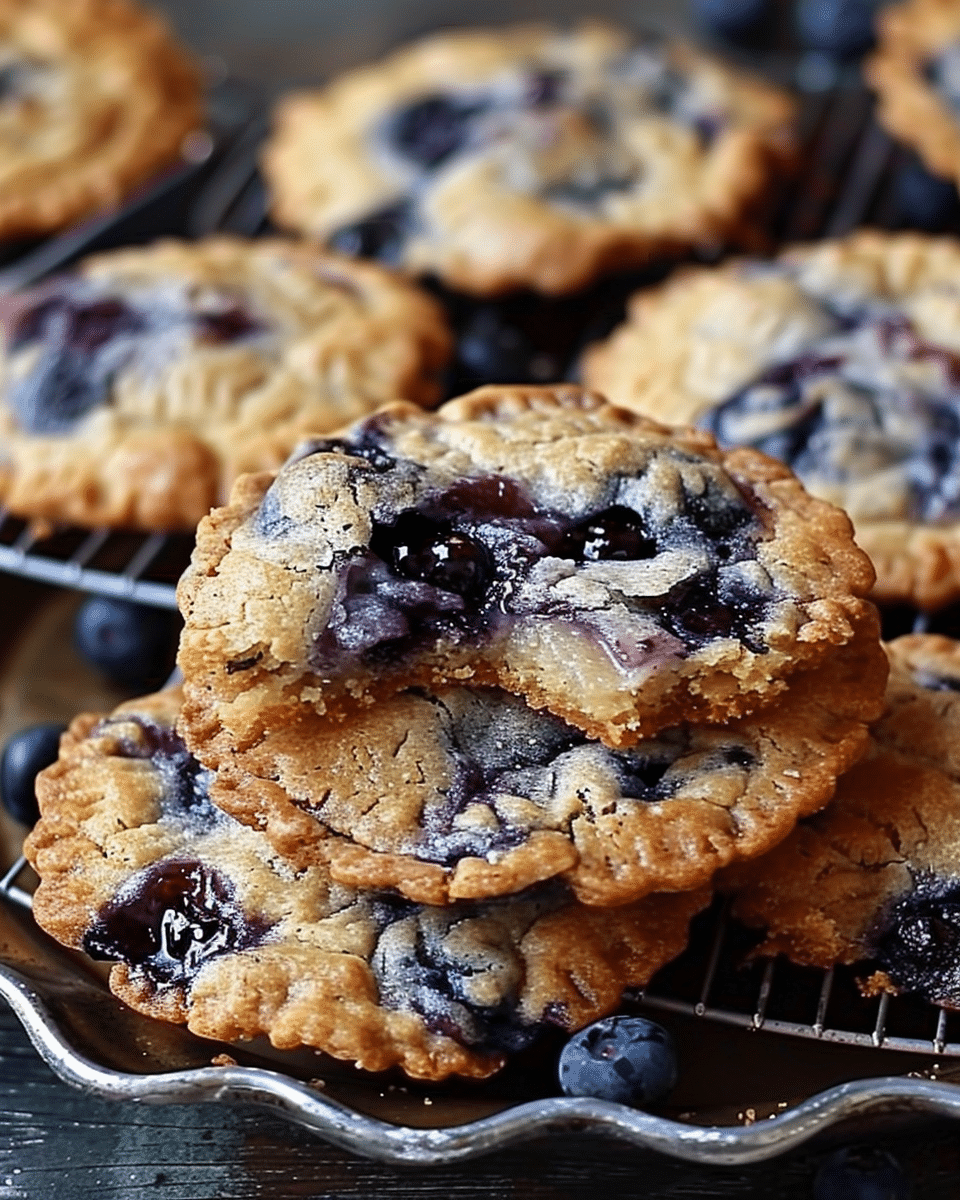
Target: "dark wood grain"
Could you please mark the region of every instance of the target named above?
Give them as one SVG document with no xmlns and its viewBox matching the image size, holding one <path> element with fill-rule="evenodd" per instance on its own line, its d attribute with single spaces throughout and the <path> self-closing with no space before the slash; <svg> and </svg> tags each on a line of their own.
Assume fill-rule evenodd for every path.
<svg viewBox="0 0 960 1200">
<path fill-rule="evenodd" d="M 10 1010 L 0 1007 L 0 1200 L 142 1200 L 341 1200 L 563 1200 L 602 1193 L 604 1200 L 649 1196 L 670 1200 L 745 1197 L 809 1200 L 815 1170 L 829 1149 L 820 1147 L 747 1168 L 707 1170 L 594 1138 L 558 1137 L 458 1166 L 416 1170 L 389 1168 L 350 1155 L 301 1130 L 251 1108 L 214 1105 L 138 1107 L 93 1099 L 60 1083 L 39 1059 Z M 960 1195 L 960 1140 L 954 1127 L 932 1125 L 883 1139 L 912 1176 L 915 1200 L 936 1200 Z"/>
</svg>

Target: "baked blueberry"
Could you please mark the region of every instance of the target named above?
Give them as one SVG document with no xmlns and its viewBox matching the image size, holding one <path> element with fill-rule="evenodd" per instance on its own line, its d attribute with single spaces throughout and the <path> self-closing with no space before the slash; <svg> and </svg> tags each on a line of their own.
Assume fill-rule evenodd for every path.
<svg viewBox="0 0 960 1200">
<path fill-rule="evenodd" d="M 144 972 L 160 985 L 190 980 L 210 958 L 255 946 L 269 929 L 266 924 L 249 920 L 238 904 L 229 881 L 216 870 L 200 861 L 175 859 L 162 862 L 131 877 L 126 886 L 101 910 L 85 935 L 83 948 L 91 957 L 103 960 L 122 960 Z"/>
<path fill-rule="evenodd" d="M 48 723 L 30 726 L 13 735 L 5 745 L 0 762 L 0 797 L 6 810 L 18 821 L 31 827 L 38 819 L 39 813 L 34 786 L 36 774 L 57 760 L 60 737 L 65 729 L 65 725 Z"/>
<path fill-rule="evenodd" d="M 485 106 L 482 102 L 438 94 L 418 100 L 397 114 L 390 123 L 388 141 L 401 156 L 424 169 L 435 169 L 467 143 L 472 119 L 484 110 Z"/>
<path fill-rule="evenodd" d="M 76 614 L 74 625 L 74 645 L 84 659 L 116 683 L 138 690 L 147 690 L 161 685 L 172 671 L 180 622 L 173 612 L 112 597 L 94 596 L 85 601 Z"/>
<path fill-rule="evenodd" d="M 559 1084 L 566 1095 L 595 1098 L 638 1107 L 658 1104 L 666 1098 L 675 1086 L 677 1075 L 676 1055 L 672 1037 L 664 1028 L 646 1018 L 619 1016 L 598 1021 L 575 1034 L 562 1050 L 559 1063 Z"/>
</svg>

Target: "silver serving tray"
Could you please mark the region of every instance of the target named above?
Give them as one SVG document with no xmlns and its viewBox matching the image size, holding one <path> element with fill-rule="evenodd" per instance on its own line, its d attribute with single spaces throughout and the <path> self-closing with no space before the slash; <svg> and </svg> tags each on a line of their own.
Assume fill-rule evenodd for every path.
<svg viewBox="0 0 960 1200">
<path fill-rule="evenodd" d="M 605 1135 L 634 1146 L 704 1165 L 740 1165 L 772 1158 L 836 1128 L 875 1127 L 878 1118 L 913 1116 L 960 1117 L 960 1088 L 946 1081 L 893 1075 L 856 1080 L 826 1089 L 757 1120 L 753 1111 L 727 1114 L 734 1124 L 702 1123 L 701 1113 L 685 1113 L 681 1120 L 604 1101 L 553 1096 L 518 1102 L 495 1082 L 451 1087 L 397 1084 L 312 1053 L 282 1054 L 255 1043 L 243 1049 L 197 1038 L 181 1027 L 147 1019 L 124 1006 L 109 993 L 95 964 L 62 949 L 35 926 L 27 906 L 29 895 L 15 886 L 12 871 L 0 886 L 0 994 L 9 1003 L 41 1057 L 62 1081 L 103 1099 L 152 1104 L 209 1102 L 258 1105 L 354 1153 L 386 1163 L 427 1166 L 453 1163 L 557 1132 Z M 752 1045 L 759 1059 L 781 1038 L 761 1032 Z M 715 1039 L 730 1036 L 720 1025 L 705 1031 Z"/>
</svg>

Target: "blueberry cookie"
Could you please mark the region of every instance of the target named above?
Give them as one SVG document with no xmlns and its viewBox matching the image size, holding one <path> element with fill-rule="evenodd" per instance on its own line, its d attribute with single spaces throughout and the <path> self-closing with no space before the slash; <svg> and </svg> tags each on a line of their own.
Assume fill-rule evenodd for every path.
<svg viewBox="0 0 960 1200">
<path fill-rule="evenodd" d="M 321 91 L 296 94 L 281 102 L 263 160 L 277 222 L 285 227 L 328 240 L 334 247 L 437 276 L 453 288 L 485 295 L 522 287 L 554 295 L 574 291 L 603 272 L 638 266 L 659 255 L 756 235 L 757 207 L 790 156 L 792 103 L 781 91 L 739 74 L 685 45 L 633 39 L 607 25 L 585 24 L 571 31 L 527 25 L 493 31 L 448 31 L 401 50 L 382 62 L 354 71 Z"/>
<path fill-rule="evenodd" d="M 132 1007 L 158 1018 L 185 1023 L 199 1035 L 234 1041 L 265 1034 L 281 1049 L 309 1045 L 374 1071 L 398 1064 L 412 1076 L 437 1080 L 453 1073 L 482 1078 L 547 1027 L 575 1029 L 615 1008 L 625 987 L 641 986 L 685 945 L 689 919 L 709 898 L 704 891 L 655 897 L 611 911 L 585 909 L 559 884 L 541 886 L 511 900 L 430 908 L 387 894 L 359 891 L 333 882 L 320 864 L 297 872 L 262 836 L 214 808 L 207 795 L 211 775 L 192 759 L 174 731 L 176 692 L 129 702 L 107 717 L 77 717 L 62 742 L 59 761 L 37 778 L 42 818 L 28 839 L 26 852 L 42 878 L 32 910 L 38 922 L 64 944 L 111 962 L 110 988 Z"/>
<path fill-rule="evenodd" d="M 707 884 L 718 867 L 762 853 L 788 834 L 798 817 L 813 812 L 831 796 L 838 776 L 856 760 L 867 745 L 866 722 L 879 715 L 888 663 L 872 627 L 820 667 L 796 673 L 787 691 L 762 711 L 723 726 L 675 725 L 622 751 L 606 748 L 563 721 L 500 690 L 455 688 L 405 691 L 334 725 L 315 714 L 268 734 L 242 758 L 249 775 L 225 763 L 211 789 L 214 803 L 261 830 L 280 852 L 300 867 L 326 860 L 335 879 L 358 886 L 395 889 L 413 900 L 433 904 L 514 893 L 548 878 L 560 877 L 584 904 L 617 906 L 657 891 L 682 891 Z"/>
<path fill-rule="evenodd" d="M 796 962 L 820 967 L 872 959 L 879 968 L 869 984 L 919 993 L 938 1003 L 960 1008 L 960 643 L 937 635 L 911 635 L 890 643 L 891 672 L 884 715 L 871 729 L 871 750 L 839 783 L 835 799 L 824 811 L 801 823 L 786 841 L 765 857 L 721 873 L 721 887 L 737 892 L 734 911 L 746 923 L 767 929 L 760 954 L 784 953 Z"/>
<path fill-rule="evenodd" d="M 725 720 L 778 695 L 795 669 L 821 661 L 875 621 L 872 606 L 860 598 L 873 581 L 869 563 L 853 543 L 845 515 L 809 497 L 786 469 L 753 451 L 719 452 L 709 435 L 659 426 L 576 387 L 482 388 L 429 414 L 409 404 L 391 405 L 339 435 L 309 444 L 276 475 L 248 476 L 237 484 L 231 504 L 204 521 L 177 595 L 186 621 L 179 659 L 185 678 L 183 728 L 190 748 L 207 766 L 244 765 L 265 736 L 314 712 L 341 721 L 350 710 L 409 687 L 464 683 L 500 686 L 616 747 L 683 720 Z"/>
<path fill-rule="evenodd" d="M 0 0 L 0 238 L 35 236 L 51 232 L 117 203 L 138 185 L 177 157 L 183 139 L 203 121 L 199 70 L 159 19 L 129 0 Z"/>
<path fill-rule="evenodd" d="M 279 466 L 301 438 L 337 427 L 399 397 L 422 403 L 438 400 L 438 373 L 449 351 L 449 335 L 435 301 L 375 266 L 343 260 L 306 245 L 276 239 L 251 242 L 219 237 L 192 244 L 169 241 L 85 259 L 77 271 L 0 300 L 4 344 L 0 364 L 0 500 L 17 515 L 65 522 L 157 529 L 193 528 L 215 503 L 222 503 L 238 473 Z"/>
<path fill-rule="evenodd" d="M 960 242 L 917 235 L 864 232 L 842 240 L 791 250 L 773 262 L 740 262 L 715 270 L 690 271 L 654 291 L 634 297 L 629 321 L 585 357 L 584 378 L 617 402 L 667 422 L 696 422 L 714 434 L 722 446 L 752 446 L 790 465 L 811 493 L 845 508 L 852 519 L 858 543 L 868 552 L 877 570 L 876 598 L 934 609 L 960 596 Z"/>
<path fill-rule="evenodd" d="M 882 9 L 878 17 L 878 50 L 865 66 L 866 76 L 877 92 L 877 118 L 896 138 L 915 148 L 932 173 L 960 182 L 960 9 L 953 0 L 911 0 Z"/>
</svg>

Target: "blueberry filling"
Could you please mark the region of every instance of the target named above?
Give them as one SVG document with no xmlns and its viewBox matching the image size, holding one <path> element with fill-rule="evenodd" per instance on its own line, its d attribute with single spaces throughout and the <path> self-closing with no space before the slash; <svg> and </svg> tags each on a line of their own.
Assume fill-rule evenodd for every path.
<svg viewBox="0 0 960 1200">
<path fill-rule="evenodd" d="M 380 934 L 370 963 L 380 991 L 381 1006 L 419 1013 L 429 1029 L 480 1051 L 515 1053 L 532 1043 L 541 1026 L 524 1022 L 516 1008 L 524 968 L 513 937 L 483 918 L 497 907 L 496 901 L 480 905 L 461 903 L 442 909 L 427 909 L 402 900 L 383 897 L 374 906 Z M 519 914 L 525 907 L 528 926 L 542 913 L 560 907 L 567 898 L 561 889 L 548 886 L 509 901 Z M 468 925 L 476 919 L 483 923 L 481 941 L 472 941 Z M 499 996 L 495 1003 L 481 1002 L 492 994 Z"/>
<path fill-rule="evenodd" d="M 944 676 L 923 670 L 913 672 L 914 681 L 920 686 L 933 691 L 945 691 L 960 692 L 960 679 Z"/>
<path fill-rule="evenodd" d="M 960 1006 L 960 882 L 927 875 L 916 878 L 914 890 L 896 902 L 885 916 L 873 941 L 873 953 L 898 988 L 919 993 L 927 999 L 954 1007 Z"/>
<path fill-rule="evenodd" d="M 960 360 L 952 351 L 922 340 L 906 317 L 863 313 L 835 314 L 835 330 L 789 361 L 774 364 L 724 402 L 707 412 L 701 422 L 723 446 L 750 445 L 791 466 L 805 483 L 826 479 L 837 483 L 882 477 L 892 512 L 905 510 L 911 519 L 933 521 L 955 517 L 960 511 Z M 902 481 L 902 501 L 890 491 L 890 472 L 896 469 Z"/>
<path fill-rule="evenodd" d="M 246 949 L 260 944 L 270 928 L 265 922 L 249 919 L 237 903 L 231 883 L 214 868 L 192 859 L 162 861 L 133 876 L 110 903 L 103 907 L 85 936 L 83 948 L 92 958 L 123 961 L 144 973 L 155 986 L 188 985 L 206 962 L 220 955 Z"/>
<path fill-rule="evenodd" d="M 566 73 L 560 70 L 543 69 L 530 73 L 524 95 L 524 103 L 533 108 L 551 106 L 560 102 L 567 79 Z"/>
<path fill-rule="evenodd" d="M 609 560 L 616 561 L 640 560 L 653 557 L 657 551 L 656 541 L 647 533 L 640 515 L 622 505 L 615 505 L 565 530 L 553 552 L 564 558 L 570 558 L 580 562 Z"/>
<path fill-rule="evenodd" d="M 212 825 L 220 815 L 208 798 L 208 788 L 211 776 L 190 753 L 175 730 L 155 723 L 137 714 L 130 713 L 117 717 L 107 718 L 100 722 L 95 731 L 98 736 L 134 723 L 137 729 L 136 737 L 120 735 L 115 753 L 120 757 L 150 760 L 160 775 L 164 786 L 163 807 L 165 816 L 189 817 L 195 822 Z"/>
<path fill-rule="evenodd" d="M 569 179 L 549 184 L 542 190 L 541 195 L 551 202 L 589 208 L 599 206 L 604 199 L 613 194 L 629 192 L 636 186 L 639 176 L 635 173 L 628 175 L 601 175 L 593 179 Z"/>
<path fill-rule="evenodd" d="M 251 313 L 238 303 L 229 304 L 218 310 L 201 310 L 194 315 L 199 336 L 202 340 L 216 344 L 228 344 L 262 333 L 264 326 Z"/>
<path fill-rule="evenodd" d="M 150 360 L 163 339 L 181 331 L 213 344 L 228 343 L 260 333 L 264 326 L 238 302 L 225 301 L 220 307 L 192 310 L 188 303 L 175 311 L 103 293 L 87 282 L 67 278 L 12 300 L 6 306 L 4 321 L 8 352 L 15 352 L 38 343 L 35 363 L 10 388 L 8 399 L 21 427 L 29 433 L 48 434 L 67 432 L 90 411 L 107 402 L 115 375 L 133 363 Z"/>
<path fill-rule="evenodd" d="M 739 637 L 758 653 L 765 650 L 758 629 L 771 599 L 770 591 L 751 583 L 737 564 L 753 559 L 764 528 L 748 497 L 709 480 L 703 490 L 677 497 L 674 513 L 653 518 L 615 499 L 635 486 L 629 478 L 612 485 L 611 504 L 579 519 L 536 505 L 514 481 L 494 475 L 462 480 L 393 515 L 375 514 L 368 545 L 337 551 L 338 596 L 310 655 L 314 667 L 335 676 L 355 662 L 382 669 L 442 640 L 458 644 L 494 633 L 512 620 L 535 613 L 582 625 L 591 636 L 601 637 L 620 658 L 620 637 L 605 614 L 622 610 L 625 623 L 637 619 L 670 631 L 686 648 L 698 647 L 713 637 Z M 561 584 L 578 572 L 594 568 L 661 558 L 682 582 L 650 583 L 654 595 L 631 594 L 628 575 L 600 571 L 595 577 L 609 599 L 582 612 Z M 389 494 L 393 476 L 417 483 L 420 469 L 387 453 L 380 432 L 360 425 L 350 437 L 315 442 L 309 452 L 337 452 L 354 457 L 385 477 L 385 494 Z M 256 522 L 264 534 L 282 536 L 283 516 L 268 492 Z M 664 575 L 655 571 L 648 578 L 659 581 Z"/>
<path fill-rule="evenodd" d="M 484 103 L 435 93 L 416 101 L 393 116 L 387 136 L 389 144 L 404 158 L 424 170 L 434 170 L 466 145 L 470 137 L 473 119 L 488 108 Z"/>
<path fill-rule="evenodd" d="M 474 603 L 481 602 L 488 590 L 493 576 L 494 565 L 491 554 L 479 539 L 455 530 L 452 522 L 412 512 L 402 513 L 393 526 L 376 526 L 371 542 L 371 550 L 387 563 L 401 577 L 427 583 L 441 591 L 454 593 Z"/>
</svg>

